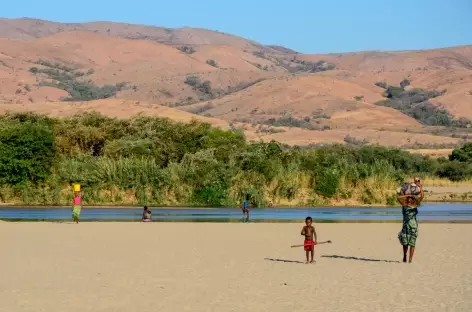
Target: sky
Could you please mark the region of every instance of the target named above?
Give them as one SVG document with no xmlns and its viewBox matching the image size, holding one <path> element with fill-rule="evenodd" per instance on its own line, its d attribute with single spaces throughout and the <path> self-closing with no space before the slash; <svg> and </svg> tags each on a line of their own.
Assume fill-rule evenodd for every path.
<svg viewBox="0 0 472 312">
<path fill-rule="evenodd" d="M 425 49 L 472 44 L 472 0 L 398 0 L 394 1 L 370 0 L 312 0 L 286 1 L 271 0 L 141 0 L 125 1 L 97 0 L 83 0 L 75 2 L 69 2 L 62 0 L 23 0 L 19 3 L 12 1 L 2 1 L 0 16 L 8 18 L 28 17 L 61 22 L 109 21 L 160 26 L 172 28 L 187 26 L 211 29 L 240 36 L 266 44 L 281 45 L 305 53 L 329 53 L 371 50 L 408 50 Z"/>
</svg>

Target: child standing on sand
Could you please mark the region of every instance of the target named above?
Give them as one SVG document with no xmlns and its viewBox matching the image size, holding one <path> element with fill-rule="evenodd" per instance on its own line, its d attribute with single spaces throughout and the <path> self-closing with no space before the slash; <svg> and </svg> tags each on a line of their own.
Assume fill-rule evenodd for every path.
<svg viewBox="0 0 472 312">
<path fill-rule="evenodd" d="M 79 221 L 80 214 L 82 207 L 81 202 L 81 198 L 80 191 L 76 191 L 75 194 L 73 201 L 72 208 L 72 215 L 73 221 L 77 223 L 78 225 Z"/>
<path fill-rule="evenodd" d="M 305 236 L 304 245 L 304 249 L 306 252 L 306 263 L 313 263 L 314 261 L 314 247 L 316 243 L 317 239 L 317 235 L 314 226 L 312 226 L 312 218 L 308 216 L 305 220 L 305 224 L 306 224 L 303 228 L 300 234 Z M 309 258 L 309 257 L 311 251 L 311 262 Z"/>
</svg>

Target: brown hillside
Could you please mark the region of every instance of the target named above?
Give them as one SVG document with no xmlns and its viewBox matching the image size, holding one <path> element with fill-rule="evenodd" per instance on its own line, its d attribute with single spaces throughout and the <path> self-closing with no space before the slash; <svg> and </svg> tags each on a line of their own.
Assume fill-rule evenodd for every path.
<svg viewBox="0 0 472 312">
<path fill-rule="evenodd" d="M 24 18 L 20 19 L 4 19 L 0 18 L 0 37 L 20 39 L 34 39 L 54 35 L 60 32 L 77 31 L 88 31 L 95 32 L 99 34 L 128 39 L 151 40 L 176 46 L 183 45 L 230 45 L 242 48 L 251 48 L 255 46 L 262 46 L 255 42 L 236 36 L 214 31 L 203 29 L 186 27 L 175 29 L 170 28 L 107 22 L 73 23 L 59 23 L 35 19 Z"/>
<path fill-rule="evenodd" d="M 344 142 L 347 138 L 377 144 L 411 147 L 418 143 L 450 147 L 463 141 L 450 137 L 451 132 L 423 126 L 417 121 L 393 109 L 374 105 L 383 99 L 383 89 L 374 84 L 380 80 L 397 86 L 405 77 L 411 84 L 408 88 L 447 90 L 445 94 L 431 101 L 457 117 L 472 118 L 472 46 L 420 51 L 386 52 L 365 52 L 323 55 L 304 55 L 280 46 L 265 46 L 243 38 L 208 30 L 191 28 L 170 29 L 159 27 L 102 22 L 65 24 L 29 19 L 0 19 L 0 103 L 2 110 L 18 110 L 25 109 L 54 114 L 67 115 L 84 110 L 97 110 L 107 115 L 120 116 L 142 112 L 149 114 L 163 114 L 175 120 L 188 120 L 194 113 L 213 117 L 208 119 L 213 125 L 245 127 L 248 138 L 256 140 L 276 139 L 286 143 L 302 145 L 327 142 Z M 51 86 L 56 82 L 43 73 L 34 74 L 29 71 L 34 66 L 41 70 L 56 70 L 62 66 L 66 66 L 86 74 L 76 81 L 101 86 L 127 82 L 127 87 L 109 99 L 80 104 L 57 102 L 70 95 L 66 91 Z M 310 66 L 319 60 L 336 65 L 334 70 L 310 73 Z M 198 77 L 200 85 L 192 86 L 185 82 L 192 76 Z M 178 47 L 191 46 L 193 51 L 181 52 Z M 465 137 L 466 133 L 454 133 L 455 137 Z M 205 88 L 201 88 L 204 81 L 209 81 Z M 48 63 L 37 64 L 40 59 Z"/>
<path fill-rule="evenodd" d="M 61 32 L 55 35 L 34 40 L 16 40 L 0 38 L 1 52 L 0 59 L 7 66 L 0 66 L 0 78 L 4 82 L 2 95 L 5 101 L 25 100 L 16 93 L 19 83 L 34 85 L 42 78 L 27 72 L 32 67 L 42 67 L 32 63 L 40 59 L 65 64 L 83 71 L 93 69 L 95 73 L 88 78 L 100 85 L 126 82 L 138 88 L 124 92 L 120 96 L 126 98 L 152 101 L 159 104 L 172 103 L 191 98 L 198 99 L 200 95 L 184 82 L 188 75 L 197 75 L 203 80 L 210 80 L 215 88 L 225 91 L 230 86 L 253 81 L 266 77 L 268 73 L 256 67 L 249 62 L 256 62 L 254 55 L 236 49 L 229 57 L 224 52 L 235 48 L 217 46 L 213 48 L 206 47 L 194 55 L 188 55 L 164 44 L 143 40 L 128 40 L 84 31 Z M 229 66 L 221 69 L 210 66 L 205 62 L 211 58 Z M 29 94 L 35 101 L 47 99 L 35 97 Z M 60 97 L 51 95 L 48 99 L 56 100 Z M 67 95 L 61 90 L 61 96 Z"/>
<path fill-rule="evenodd" d="M 350 128 L 354 127 L 367 128 L 394 127 L 420 127 L 419 123 L 411 118 L 392 109 L 376 106 L 363 101 L 355 101 L 354 96 L 363 96 L 366 101 L 373 102 L 381 99 L 380 95 L 351 82 L 335 79 L 322 75 L 308 75 L 304 76 L 278 78 L 263 81 L 245 90 L 221 99 L 211 101 L 211 108 L 205 112 L 212 116 L 231 121 L 235 120 L 248 122 L 257 121 L 262 121 L 272 118 L 278 119 L 284 116 L 291 116 L 298 119 L 303 119 L 307 117 L 328 126 L 332 128 Z M 188 111 L 193 111 L 198 107 L 208 107 L 210 103 L 201 103 L 182 108 Z M 329 115 L 329 119 L 315 117 L 322 114 Z"/>
<path fill-rule="evenodd" d="M 324 60 L 335 63 L 338 70 L 328 73 L 344 80 L 354 80 L 357 84 L 373 90 L 375 81 L 385 81 L 390 84 L 397 85 L 405 78 L 410 79 L 411 87 L 428 89 L 447 90 L 445 95 L 432 101 L 447 110 L 456 117 L 464 117 L 472 119 L 471 101 L 472 83 L 472 45 L 442 49 L 419 51 L 395 52 L 366 52 L 335 55 L 297 55 L 296 59 L 313 61 Z"/>
<path fill-rule="evenodd" d="M 427 134 L 413 133 L 402 131 L 383 131 L 372 129 L 338 129 L 326 131 L 315 131 L 297 128 L 280 128 L 286 130 L 283 132 L 268 134 L 259 132 L 255 129 L 249 127 L 245 127 L 249 130 L 245 133 L 249 140 L 257 141 L 261 140 L 267 142 L 274 140 L 291 145 L 305 146 L 312 144 L 341 144 L 346 143 L 346 139 L 350 138 L 370 144 L 394 147 L 410 148 L 419 144 L 428 144 L 433 146 L 450 145 L 455 145 L 463 143 L 460 139 L 448 137 L 444 137 Z M 418 150 L 418 153 L 425 154 L 431 154 L 423 150 Z"/>
<path fill-rule="evenodd" d="M 218 119 L 205 117 L 183 112 L 175 109 L 148 103 L 136 101 L 124 100 L 107 99 L 85 102 L 56 102 L 34 103 L 28 103 L 15 105 L 7 104 L 0 104 L 0 115 L 9 112 L 34 112 L 40 114 L 45 114 L 56 117 L 72 116 L 76 114 L 93 111 L 112 117 L 121 118 L 127 118 L 138 115 L 151 116 L 166 118 L 181 122 L 190 122 L 193 118 L 223 129 L 229 129 L 228 123 Z"/>
</svg>

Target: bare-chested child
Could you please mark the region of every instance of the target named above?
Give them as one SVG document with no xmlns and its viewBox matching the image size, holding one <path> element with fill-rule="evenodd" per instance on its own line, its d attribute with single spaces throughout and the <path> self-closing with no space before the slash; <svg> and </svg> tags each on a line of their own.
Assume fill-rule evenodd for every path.
<svg viewBox="0 0 472 312">
<path fill-rule="evenodd" d="M 317 239 L 317 235 L 314 226 L 312 226 L 312 218 L 308 216 L 305 220 L 305 224 L 306 224 L 303 228 L 300 234 L 305 236 L 304 245 L 304 249 L 306 252 L 306 263 L 313 263 L 314 261 L 314 247 L 316 243 Z M 309 257 L 311 251 L 311 262 L 309 258 Z"/>
</svg>

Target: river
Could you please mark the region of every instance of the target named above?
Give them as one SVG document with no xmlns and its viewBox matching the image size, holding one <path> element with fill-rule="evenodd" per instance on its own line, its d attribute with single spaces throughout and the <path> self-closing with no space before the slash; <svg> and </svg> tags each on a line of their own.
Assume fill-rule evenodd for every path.
<svg viewBox="0 0 472 312">
<path fill-rule="evenodd" d="M 342 207 L 316 208 L 255 208 L 250 210 L 250 222 L 303 222 L 306 216 L 310 216 L 317 222 L 401 222 L 401 207 L 388 208 Z M 219 208 L 211 209 L 187 208 L 151 208 L 153 221 L 178 222 L 242 222 L 242 212 L 238 209 Z M 418 222 L 454 222 L 467 223 L 472 222 L 472 203 L 426 203 L 419 207 Z M 5 206 L 0 208 L 0 220 L 11 221 L 71 221 L 71 208 L 45 207 L 33 207 Z M 141 220 L 142 208 L 137 207 L 103 208 L 89 208 L 85 207 L 80 215 L 81 221 L 137 221 Z"/>
</svg>

